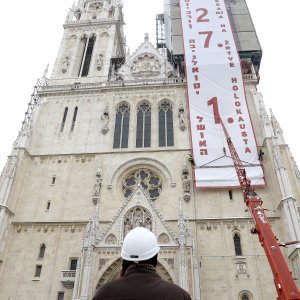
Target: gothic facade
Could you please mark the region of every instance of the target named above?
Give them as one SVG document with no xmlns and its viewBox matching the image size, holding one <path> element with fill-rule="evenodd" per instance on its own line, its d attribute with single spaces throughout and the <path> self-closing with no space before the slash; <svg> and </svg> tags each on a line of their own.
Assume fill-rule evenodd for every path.
<svg viewBox="0 0 300 300">
<path fill-rule="evenodd" d="M 90 300 L 97 287 L 118 277 L 121 265 L 120 254 L 123 238 L 129 230 L 138 226 L 146 227 L 156 234 L 161 248 L 157 270 L 164 279 L 178 284 L 189 292 L 194 300 L 226 299 L 233 300 L 275 299 L 276 295 L 272 274 L 265 255 L 257 237 L 250 234 L 253 221 L 243 202 L 240 189 L 193 189 L 193 166 L 188 159 L 191 150 L 189 120 L 185 78 L 182 69 L 170 62 L 164 49 L 159 50 L 150 43 L 148 35 L 134 53 L 125 52 L 124 41 L 122 2 L 118 0 L 80 0 L 70 11 L 65 22 L 63 38 L 51 76 L 45 75 L 36 85 L 23 124 L 1 176 L 0 187 L 0 299 L 23 300 L 47 299 Z M 300 173 L 284 139 L 282 130 L 274 115 L 266 111 L 262 95 L 257 91 L 258 75 L 252 60 L 248 58 L 242 58 L 245 91 L 258 144 L 264 152 L 263 163 L 267 186 L 257 188 L 256 192 L 262 197 L 272 226 L 280 240 L 300 240 L 299 202 Z M 283 250 L 295 277 L 300 281 L 300 250 L 296 245 Z"/>
</svg>

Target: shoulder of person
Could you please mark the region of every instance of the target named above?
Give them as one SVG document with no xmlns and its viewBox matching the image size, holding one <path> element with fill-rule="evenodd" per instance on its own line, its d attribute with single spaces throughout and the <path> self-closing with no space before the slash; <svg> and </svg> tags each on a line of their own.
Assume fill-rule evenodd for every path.
<svg viewBox="0 0 300 300">
<path fill-rule="evenodd" d="M 114 289 L 115 289 L 115 287 L 122 278 L 121 279 L 117 279 L 106 283 L 104 284 L 100 287 L 96 289 L 94 297 L 91 299 L 94 300 L 100 299 L 99 297 L 107 292 L 109 292 Z"/>
</svg>

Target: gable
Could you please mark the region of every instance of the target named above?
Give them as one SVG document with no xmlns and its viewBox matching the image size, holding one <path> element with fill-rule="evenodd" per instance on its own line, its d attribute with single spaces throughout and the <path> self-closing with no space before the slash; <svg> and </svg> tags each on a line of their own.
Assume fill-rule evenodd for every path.
<svg viewBox="0 0 300 300">
<path fill-rule="evenodd" d="M 178 246 L 175 236 L 167 225 L 153 202 L 141 187 L 137 187 L 132 196 L 127 199 L 121 209 L 117 213 L 112 222 L 97 240 L 97 246 L 120 246 L 127 233 L 132 229 L 136 227 L 144 227 L 150 229 L 157 237 L 159 245 L 170 246 Z"/>
</svg>

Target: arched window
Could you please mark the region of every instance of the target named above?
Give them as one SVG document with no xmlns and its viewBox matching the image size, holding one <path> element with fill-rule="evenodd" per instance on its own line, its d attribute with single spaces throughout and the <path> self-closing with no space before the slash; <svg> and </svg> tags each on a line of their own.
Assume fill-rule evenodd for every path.
<svg viewBox="0 0 300 300">
<path fill-rule="evenodd" d="M 88 38 L 85 36 L 81 38 L 78 51 L 78 55 L 80 60 L 78 76 L 81 77 L 85 77 L 88 75 L 91 61 L 96 38 L 95 36 L 90 36 L 92 37 Z"/>
<path fill-rule="evenodd" d="M 137 148 L 146 147 L 150 147 L 151 145 L 151 108 L 150 104 L 146 101 L 143 101 L 138 107 L 137 115 L 137 119 L 136 140 L 136 146 Z"/>
<path fill-rule="evenodd" d="M 113 148 L 127 148 L 128 146 L 129 123 L 130 112 L 130 108 L 128 103 L 123 102 L 117 107 L 115 124 L 114 139 Z"/>
<path fill-rule="evenodd" d="M 45 243 L 44 245 L 43 243 L 40 247 L 38 259 L 39 258 L 41 259 L 44 258 L 46 247 Z"/>
<path fill-rule="evenodd" d="M 242 255 L 242 251 L 241 244 L 240 235 L 238 233 L 234 233 L 233 240 L 234 240 L 235 254 L 236 256 L 240 256 Z"/>
<path fill-rule="evenodd" d="M 161 147 L 170 146 L 174 146 L 174 142 L 173 123 L 173 115 L 172 106 L 170 102 L 166 100 L 162 102 L 161 103 L 159 107 L 159 146 Z"/>
<path fill-rule="evenodd" d="M 97 37 L 93 36 L 91 37 L 90 37 L 86 45 L 86 47 L 82 62 L 81 72 L 81 76 L 84 77 L 85 77 L 88 75 L 91 61 L 94 47 L 95 42 L 96 38 Z"/>
<path fill-rule="evenodd" d="M 249 296 L 247 294 L 243 294 L 241 298 L 241 300 L 250 300 Z"/>
</svg>

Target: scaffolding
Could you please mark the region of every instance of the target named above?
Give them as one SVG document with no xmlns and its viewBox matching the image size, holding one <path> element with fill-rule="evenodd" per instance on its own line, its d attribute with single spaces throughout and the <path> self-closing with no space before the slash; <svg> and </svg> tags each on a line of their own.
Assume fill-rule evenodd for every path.
<svg viewBox="0 0 300 300">
<path fill-rule="evenodd" d="M 156 17 L 156 44 L 158 49 L 162 48 L 166 48 L 165 37 L 165 27 L 164 18 L 164 14 L 157 14 Z"/>
</svg>

